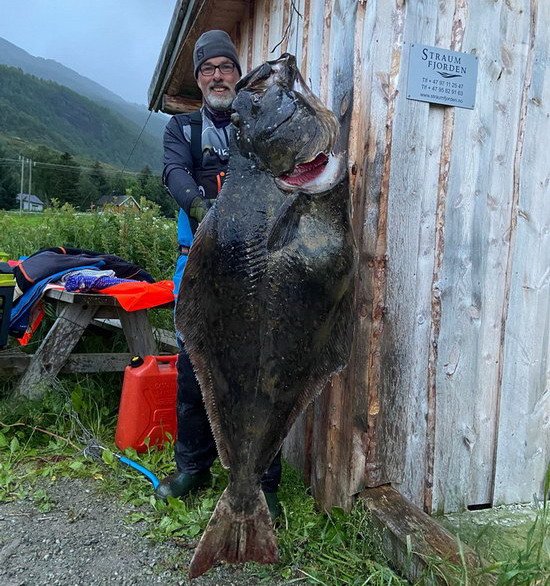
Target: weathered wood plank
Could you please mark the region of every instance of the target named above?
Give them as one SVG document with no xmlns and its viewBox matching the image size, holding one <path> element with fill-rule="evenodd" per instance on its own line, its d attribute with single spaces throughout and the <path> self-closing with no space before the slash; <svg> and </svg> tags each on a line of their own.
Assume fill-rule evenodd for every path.
<svg viewBox="0 0 550 586">
<path fill-rule="evenodd" d="M 308 78 L 308 49 L 310 29 L 310 20 L 311 4 L 312 0 L 303 0 L 303 5 L 301 13 L 302 15 L 300 29 L 302 40 L 301 48 L 302 47 L 300 64 L 300 70 L 302 75 L 307 82 Z"/>
<path fill-rule="evenodd" d="M 508 255 L 512 198 L 514 145 L 517 139 L 521 100 L 518 83 L 526 74 L 526 51 L 523 42 L 528 36 L 530 12 L 510 3 L 486 3 L 477 7 L 475 16 L 464 9 L 454 17 L 455 36 L 463 36 L 463 43 L 455 42 L 453 48 L 470 52 L 475 49 L 479 57 L 479 69 L 476 106 L 474 112 L 457 108 L 452 139 L 445 213 L 445 243 L 439 282 L 441 297 L 441 328 L 437 342 L 438 350 L 436 383 L 437 387 L 433 509 L 451 511 L 470 505 L 492 503 L 494 466 L 498 422 L 499 388 L 499 348 L 503 331 L 502 315 L 506 288 L 506 259 Z M 486 22 L 500 23 L 488 33 Z M 484 37 L 483 45 L 479 44 L 480 35 Z"/>
<path fill-rule="evenodd" d="M 80 305 L 99 306 L 110 306 L 115 307 L 119 306 L 117 299 L 113 296 L 103 294 L 70 292 L 63 290 L 51 289 L 46 291 L 45 296 L 46 300 L 50 299 L 57 300 L 67 303 Z"/>
<path fill-rule="evenodd" d="M 425 481 L 428 426 L 427 370 L 431 317 L 431 290 L 434 260 L 436 203 L 438 191 L 438 172 L 443 112 L 428 105 L 404 99 L 406 92 L 409 42 L 434 45 L 438 28 L 446 19 L 438 17 L 438 1 L 428 0 L 406 3 L 404 12 L 394 13 L 395 22 L 402 22 L 402 32 L 395 29 L 388 77 L 377 75 L 388 103 L 388 121 L 391 125 L 391 135 L 386 134 L 391 144 L 389 159 L 386 151 L 383 177 L 388 175 L 387 196 L 385 262 L 373 266 L 380 279 L 375 289 L 378 305 L 383 304 L 383 313 L 374 313 L 374 322 L 383 326 L 382 338 L 378 336 L 379 326 L 374 330 L 373 349 L 379 347 L 379 368 L 373 358 L 370 363 L 381 372 L 373 374 L 373 383 L 377 379 L 379 397 L 371 403 L 370 437 L 375 436 L 376 451 L 370 450 L 374 460 L 383 464 L 376 474 L 374 466 L 368 474 L 370 486 L 383 479 L 391 480 L 408 496 L 418 502 L 422 502 Z M 377 258 L 381 258 L 383 248 L 380 240 Z"/>
<path fill-rule="evenodd" d="M 352 501 L 349 485 L 349 478 L 345 472 L 349 467 L 352 437 L 348 430 L 353 424 L 353 415 L 351 407 L 352 397 L 346 386 L 346 375 L 340 375 L 332 380 L 317 401 L 313 410 L 311 458 L 311 483 L 314 494 L 324 508 L 329 508 L 337 504 L 344 507 L 349 507 Z M 346 148 L 351 116 L 353 85 L 353 38 L 348 32 L 355 29 L 356 1 L 338 1 L 329 7 L 325 6 L 326 11 L 330 11 L 331 31 L 318 39 L 322 42 L 322 48 L 316 46 L 312 49 L 330 56 L 328 62 L 323 64 L 319 89 L 325 96 L 327 101 L 330 93 L 330 101 L 327 105 L 333 109 L 342 122 L 341 135 L 343 148 Z M 310 433 L 307 427 L 305 433 Z"/>
<path fill-rule="evenodd" d="M 111 372 L 123 372 L 125 368 L 129 365 L 133 354 L 129 353 L 72 353 L 60 371 L 64 373 L 88 373 Z"/>
<path fill-rule="evenodd" d="M 267 42 L 267 59 L 276 59 L 282 53 L 280 44 L 283 39 L 283 18 L 284 2 L 282 1 L 269 3 L 269 12 L 268 14 L 269 26 Z"/>
<path fill-rule="evenodd" d="M 498 443 L 494 497 L 495 504 L 530 501 L 534 493 L 543 498 L 542 482 L 550 459 L 550 385 L 549 381 L 550 283 L 550 154 L 549 148 L 541 148 L 541 137 L 550 137 L 550 2 L 532 2 L 528 49 L 528 68 L 522 82 L 522 102 L 515 152 L 513 192 L 513 222 L 517 225 L 512 232 L 512 252 L 508 260 L 509 298 L 504 308 L 506 323 L 500 361 L 502 372 L 502 387 L 498 426 Z"/>
<path fill-rule="evenodd" d="M 167 94 L 163 94 L 162 101 L 161 110 L 168 114 L 174 114 L 191 112 L 198 109 L 202 106 L 202 100 L 183 97 L 181 96 L 171 96 Z"/>
<path fill-rule="evenodd" d="M 307 15 L 308 20 L 307 25 L 308 34 L 307 39 L 307 65 L 302 74 L 312 90 L 317 96 L 321 96 L 321 86 L 322 56 L 323 38 L 324 30 L 323 23 L 325 7 L 325 1 L 310 0 L 310 6 Z"/>
<path fill-rule="evenodd" d="M 304 40 L 304 19 L 303 15 L 305 0 L 295 0 L 293 4 L 291 1 L 288 11 L 288 19 L 290 27 L 288 40 L 286 44 L 286 50 L 296 56 L 298 66 L 300 66 L 302 55 L 302 44 Z"/>
<path fill-rule="evenodd" d="M 291 0 L 283 0 L 283 12 L 282 31 L 283 35 L 282 38 L 281 43 L 278 47 L 279 54 L 290 52 L 288 48 L 288 44 L 290 32 L 290 20 L 292 8 L 291 7 Z"/>
<path fill-rule="evenodd" d="M 132 354 L 128 353 L 73 353 L 68 357 L 66 362 L 61 368 L 60 372 L 65 373 L 84 373 L 115 372 L 124 371 L 125 367 L 129 364 Z M 34 356 L 20 352 L 15 352 L 10 355 L 1 351 L 0 356 L 0 371 L 3 376 L 10 376 L 24 373 L 28 368 Z"/>
<path fill-rule="evenodd" d="M 396 95 L 395 90 L 397 71 L 391 69 L 392 57 L 401 34 L 399 20 L 395 15 L 395 7 L 388 3 L 370 3 L 359 7 L 358 31 L 355 43 L 357 48 L 356 71 L 360 72 L 355 84 L 354 111 L 350 144 L 350 166 L 355 175 L 354 184 L 354 226 L 360 254 L 360 269 L 356 291 L 357 315 L 355 343 L 349 368 L 350 376 L 350 388 L 354 389 L 353 409 L 355 426 L 353 442 L 355 459 L 353 476 L 356 487 L 376 485 L 385 481 L 383 465 L 379 453 L 380 382 L 382 375 L 380 359 L 385 300 L 387 211 L 389 192 L 389 165 L 391 132 Z M 384 75 L 380 72 L 392 72 Z"/>
<path fill-rule="evenodd" d="M 462 583 L 460 577 L 467 573 L 470 583 L 493 584 L 497 582 L 490 576 L 485 573 L 479 582 L 472 580 L 472 576 L 479 575 L 482 563 L 476 553 L 465 545 L 428 515 L 405 498 L 388 484 L 374 488 L 367 489 L 360 494 L 360 498 L 364 500 L 371 514 L 373 521 L 382 533 L 382 548 L 392 564 L 411 582 L 418 580 L 427 570 L 431 560 L 440 559 L 445 563 L 441 569 L 447 574 L 455 567 L 457 583 Z M 445 575 L 438 579 L 437 573 L 433 579 L 427 578 L 427 583 L 439 583 L 444 584 L 455 583 L 451 575 Z"/>
<path fill-rule="evenodd" d="M 130 313 L 120 310 L 119 317 L 130 352 L 138 356 L 155 355 L 159 352 L 148 317 L 147 310 L 143 310 L 135 311 Z"/>
<path fill-rule="evenodd" d="M 67 305 L 63 310 L 34 355 L 33 360 L 27 371 L 19 382 L 15 391 L 16 395 L 23 395 L 29 398 L 38 398 L 42 392 L 43 385 L 51 382 L 58 373 L 95 314 L 97 308 L 84 305 Z"/>
<path fill-rule="evenodd" d="M 257 66 L 267 59 L 267 53 L 265 49 L 264 42 L 266 35 L 265 27 L 269 25 L 268 16 L 268 2 L 265 0 L 257 0 L 254 4 L 254 17 L 253 36 L 252 59 L 251 69 L 252 68 Z"/>
<path fill-rule="evenodd" d="M 252 50 L 254 14 L 255 6 L 255 2 L 250 2 L 247 11 L 247 13 L 240 22 L 241 33 L 239 45 L 237 47 L 243 73 L 250 71 L 252 66 L 252 61 L 253 55 Z"/>
<path fill-rule="evenodd" d="M 153 327 L 152 329 L 154 337 L 158 344 L 158 345 L 171 352 L 178 353 L 179 349 L 175 333 L 168 330 Z M 97 319 L 97 313 L 95 318 L 91 324 L 99 327 L 113 331 L 122 331 L 122 325 L 119 319 Z"/>
<path fill-rule="evenodd" d="M 311 437 L 308 442 L 306 437 L 307 411 L 299 416 L 285 440 L 283 447 L 283 454 L 286 460 L 290 462 L 294 467 L 302 472 L 302 476 L 305 482 L 310 485 L 310 478 L 306 471 L 309 466 L 311 451 Z M 311 404 L 307 410 L 312 410 Z"/>
<path fill-rule="evenodd" d="M 454 117 L 451 109 L 430 104 L 425 158 L 426 192 L 435 196 L 432 209 L 429 203 L 425 206 L 428 212 L 427 218 L 423 215 L 423 226 L 426 219 L 430 224 L 434 222 L 433 235 L 429 233 L 421 237 L 421 255 L 419 259 L 419 278 L 428 280 L 428 273 L 420 274 L 420 263 L 432 261 L 432 276 L 429 280 L 430 290 L 430 299 L 426 314 L 420 311 L 414 343 L 416 347 L 424 349 L 427 345 L 427 360 L 426 369 L 423 361 L 418 361 L 414 368 L 413 378 L 417 381 L 418 394 L 425 397 L 425 416 L 419 411 L 413 415 L 411 432 L 425 425 L 426 435 L 423 443 L 420 437 L 413 437 L 418 443 L 412 441 L 408 444 L 404 482 L 399 488 L 428 512 L 432 510 L 433 498 L 433 479 L 436 419 L 438 339 L 441 327 L 441 302 L 439 284 L 445 239 L 444 235 L 445 227 L 444 221 L 448 182 L 448 173 Z M 432 45 L 450 47 L 455 13 L 454 5 L 447 3 L 439 5 L 435 38 Z M 425 332 L 423 325 L 427 324 L 427 340 L 422 337 Z M 425 394 L 420 390 L 424 380 L 426 387 Z M 433 245 L 433 253 L 427 249 Z M 424 459 L 420 454 L 424 448 Z M 428 248 L 423 247 L 426 242 Z"/>
<path fill-rule="evenodd" d="M 30 361 L 30 355 L 16 349 L 6 349 L 1 351 L 0 352 L 0 372 L 3 378 L 23 373 L 27 368 Z"/>
<path fill-rule="evenodd" d="M 366 5 L 360 2 L 357 7 L 354 45 L 353 84 L 353 96 L 354 104 L 362 104 L 361 108 L 354 106 L 352 110 L 348 148 L 348 167 L 350 174 L 350 186 L 352 202 L 352 225 L 358 249 L 359 261 L 355 284 L 355 309 L 356 313 L 354 339 L 347 371 L 349 385 L 348 392 L 352 395 L 353 425 L 350 431 L 352 435 L 352 451 L 350 465 L 350 492 L 355 492 L 364 485 L 366 454 L 364 441 L 366 437 L 367 421 L 366 389 L 363 360 L 365 350 L 362 346 L 366 338 L 370 322 L 368 318 L 369 310 L 361 294 L 368 269 L 362 246 L 366 203 L 363 187 L 365 168 L 365 152 L 367 142 L 371 91 L 367 84 L 367 59 L 363 57 L 363 43 L 370 41 L 370 35 L 364 39 Z"/>
</svg>

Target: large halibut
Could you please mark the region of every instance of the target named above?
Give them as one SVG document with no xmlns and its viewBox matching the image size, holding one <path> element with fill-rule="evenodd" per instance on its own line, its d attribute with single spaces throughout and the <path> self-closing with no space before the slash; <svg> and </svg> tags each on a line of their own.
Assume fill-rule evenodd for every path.
<svg viewBox="0 0 550 586">
<path fill-rule="evenodd" d="M 299 414 L 322 389 L 331 375 L 346 366 L 351 341 L 353 284 L 356 254 L 350 223 L 350 205 L 345 160 L 332 152 L 338 133 L 338 120 L 310 91 L 297 69 L 294 57 L 286 53 L 277 60 L 265 63 L 238 82 L 233 120 L 237 130 L 232 138 L 228 176 L 218 199 L 197 230 L 181 286 L 176 313 L 176 326 L 183 336 L 201 387 L 222 464 L 229 469 L 230 482 L 219 501 L 190 565 L 190 577 L 201 575 L 219 559 L 235 563 L 251 560 L 263 563 L 277 562 L 277 543 L 259 480 L 283 444 L 283 440 Z"/>
</svg>

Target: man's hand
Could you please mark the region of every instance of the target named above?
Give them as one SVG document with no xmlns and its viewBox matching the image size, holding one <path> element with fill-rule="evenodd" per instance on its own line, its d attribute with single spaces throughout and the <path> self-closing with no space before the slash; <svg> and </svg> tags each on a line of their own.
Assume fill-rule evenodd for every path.
<svg viewBox="0 0 550 586">
<path fill-rule="evenodd" d="M 195 197 L 191 203 L 189 215 L 193 218 L 200 223 L 203 219 L 215 200 L 213 199 L 205 199 L 201 197 Z"/>
</svg>

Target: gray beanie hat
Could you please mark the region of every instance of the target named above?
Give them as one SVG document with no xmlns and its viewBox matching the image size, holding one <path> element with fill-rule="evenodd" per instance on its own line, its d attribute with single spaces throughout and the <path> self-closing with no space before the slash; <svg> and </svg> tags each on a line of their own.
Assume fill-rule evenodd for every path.
<svg viewBox="0 0 550 586">
<path fill-rule="evenodd" d="M 211 30 L 202 34 L 196 42 L 193 53 L 194 73 L 197 78 L 199 68 L 204 62 L 211 58 L 224 56 L 232 60 L 236 65 L 240 75 L 242 73 L 236 49 L 230 37 L 227 32 L 220 30 Z"/>
</svg>

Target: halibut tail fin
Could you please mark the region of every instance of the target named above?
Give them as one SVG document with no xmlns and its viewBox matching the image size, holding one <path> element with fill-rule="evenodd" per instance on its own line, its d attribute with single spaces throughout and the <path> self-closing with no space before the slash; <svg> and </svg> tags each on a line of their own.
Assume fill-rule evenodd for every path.
<svg viewBox="0 0 550 586">
<path fill-rule="evenodd" d="M 201 575 L 211 568 L 216 562 L 223 561 L 230 563 L 242 563 L 248 561 L 253 561 L 264 564 L 274 563 L 278 562 L 278 554 L 277 543 L 269 513 L 263 492 L 258 489 L 257 500 L 250 515 L 236 510 L 231 507 L 228 493 L 226 489 L 219 500 L 206 529 L 196 549 L 189 568 L 189 577 L 193 579 Z"/>
</svg>

